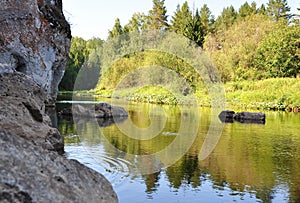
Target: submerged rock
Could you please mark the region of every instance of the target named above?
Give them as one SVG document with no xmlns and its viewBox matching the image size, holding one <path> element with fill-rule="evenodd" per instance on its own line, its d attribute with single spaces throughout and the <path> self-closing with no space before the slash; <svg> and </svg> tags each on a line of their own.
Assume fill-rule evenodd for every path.
<svg viewBox="0 0 300 203">
<path fill-rule="evenodd" d="M 242 123 L 248 123 L 265 124 L 266 115 L 265 114 L 260 112 L 256 113 L 250 112 L 245 112 L 235 113 L 234 111 L 224 110 L 226 111 L 222 111 L 219 115 L 219 118 L 222 122 L 227 123 L 232 123 L 235 121 Z"/>
<path fill-rule="evenodd" d="M 27 75 L 44 89 L 46 93 L 48 102 L 52 104 L 56 97 L 59 83 L 62 79 L 69 49 L 71 36 L 70 27 L 65 18 L 62 11 L 62 0 L 28 0 L 26 1 L 14 0 L 8 1 L 1 1 L 0 6 L 0 73 L 8 72 L 11 73 L 16 72 L 21 72 Z"/>
<path fill-rule="evenodd" d="M 265 122 L 266 115 L 265 114 L 260 112 L 256 113 L 250 112 L 242 112 L 234 114 L 234 120 L 238 121 L 242 123 L 257 123 L 264 124 Z"/>
<path fill-rule="evenodd" d="M 78 118 L 83 117 L 102 118 L 124 117 L 129 117 L 127 112 L 123 107 L 117 106 L 113 106 L 108 103 L 104 102 L 102 102 L 92 106 L 74 105 L 71 107 L 66 108 L 58 113 L 62 116 L 71 116 L 75 115 Z"/>
<path fill-rule="evenodd" d="M 233 123 L 234 121 L 233 117 L 234 117 L 235 112 L 234 111 L 226 110 L 224 111 L 223 111 L 219 114 L 219 118 L 222 122 L 229 123 Z"/>
</svg>

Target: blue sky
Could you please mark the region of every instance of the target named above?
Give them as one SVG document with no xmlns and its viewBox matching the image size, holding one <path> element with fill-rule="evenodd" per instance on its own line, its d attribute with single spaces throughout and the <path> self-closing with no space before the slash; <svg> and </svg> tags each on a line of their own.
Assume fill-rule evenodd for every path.
<svg viewBox="0 0 300 203">
<path fill-rule="evenodd" d="M 134 12 L 142 12 L 147 13 L 152 7 L 152 0 L 81 0 L 63 0 L 63 7 L 66 18 L 71 23 L 72 35 L 75 36 L 79 36 L 88 39 L 94 37 L 99 37 L 102 39 L 106 39 L 108 34 L 108 30 L 112 28 L 116 18 L 120 18 L 122 25 L 125 25 L 131 17 Z M 232 5 L 237 9 L 247 0 L 187 0 L 191 9 L 196 8 L 201 8 L 206 3 L 211 10 L 213 15 L 218 16 L 224 7 Z M 178 3 L 181 4 L 186 0 L 165 0 L 165 4 L 167 8 L 169 16 L 173 14 L 176 9 Z M 300 6 L 300 0 L 288 0 L 289 5 L 292 9 L 292 13 L 297 13 L 296 8 Z M 259 0 L 255 1 L 259 5 L 269 2 L 267 0 Z M 252 1 L 248 1 L 249 5 Z"/>
</svg>

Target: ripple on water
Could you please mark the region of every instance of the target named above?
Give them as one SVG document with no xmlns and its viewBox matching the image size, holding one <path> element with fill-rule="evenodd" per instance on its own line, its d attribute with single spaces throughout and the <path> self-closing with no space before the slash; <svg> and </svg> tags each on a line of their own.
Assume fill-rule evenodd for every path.
<svg viewBox="0 0 300 203">
<path fill-rule="evenodd" d="M 115 155 L 107 153 L 103 148 L 104 147 L 99 145 L 93 146 L 86 145 L 81 143 L 82 144 L 69 144 L 65 146 L 66 156 L 70 159 L 74 159 L 80 161 L 84 160 L 83 164 L 104 175 L 113 185 L 113 187 L 120 187 L 123 183 L 128 182 L 132 178 L 132 174 L 135 174 L 134 164 L 120 157 L 114 157 Z"/>
</svg>

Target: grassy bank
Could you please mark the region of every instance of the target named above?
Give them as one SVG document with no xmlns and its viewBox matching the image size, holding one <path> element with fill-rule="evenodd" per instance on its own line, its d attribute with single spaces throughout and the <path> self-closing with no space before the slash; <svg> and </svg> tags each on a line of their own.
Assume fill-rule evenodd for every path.
<svg viewBox="0 0 300 203">
<path fill-rule="evenodd" d="M 227 108 L 238 109 L 285 110 L 295 107 L 300 107 L 300 79 L 292 78 L 278 78 L 274 79 L 268 79 L 257 81 L 251 81 L 231 82 L 223 85 L 226 93 Z M 174 94 L 166 88 L 158 87 L 148 86 L 141 89 L 124 89 L 115 91 L 111 89 L 109 90 L 92 90 L 87 93 L 92 94 L 98 97 L 116 97 L 125 98 L 130 101 L 172 105 L 185 104 L 191 104 L 195 95 L 200 106 L 210 106 L 210 98 L 206 90 L 196 92 L 191 95 L 183 96 L 178 94 Z M 87 92 L 79 92 L 76 94 L 84 96 Z"/>
<path fill-rule="evenodd" d="M 282 110 L 287 110 L 294 107 L 300 107 L 300 79 L 292 78 L 277 78 L 275 79 L 267 79 L 259 81 L 250 81 L 234 82 L 225 84 L 226 98 L 229 106 L 233 106 L 241 108 L 254 109 Z"/>
</svg>

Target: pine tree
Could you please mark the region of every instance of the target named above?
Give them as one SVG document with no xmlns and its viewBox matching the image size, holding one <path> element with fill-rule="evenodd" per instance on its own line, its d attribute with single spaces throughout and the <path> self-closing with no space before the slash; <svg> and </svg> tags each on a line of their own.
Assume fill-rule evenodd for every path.
<svg viewBox="0 0 300 203">
<path fill-rule="evenodd" d="M 249 4 L 247 2 L 243 4 L 239 9 L 238 17 L 243 18 L 250 15 L 252 12 L 252 10 Z"/>
<path fill-rule="evenodd" d="M 196 43 L 198 45 L 201 47 L 203 47 L 204 39 L 204 34 L 202 26 L 201 18 L 197 9 L 195 14 L 192 20 L 188 23 L 185 29 L 184 36 L 185 36 Z"/>
<path fill-rule="evenodd" d="M 207 5 L 208 4 L 204 4 L 201 8 L 200 11 L 200 15 L 202 26 L 203 31 L 204 35 L 207 35 L 209 31 L 212 31 L 213 17 L 210 10 Z"/>
<path fill-rule="evenodd" d="M 168 22 L 166 13 L 167 13 L 166 7 L 164 5 L 165 0 L 153 0 L 153 6 L 152 10 L 149 11 L 149 17 L 148 15 L 149 22 L 149 26 L 147 26 L 151 29 L 158 30 L 164 30 L 168 28 Z"/>
<path fill-rule="evenodd" d="M 273 17 L 273 20 L 277 22 L 280 18 L 282 18 L 288 20 L 289 20 L 291 16 L 287 13 L 290 12 L 290 8 L 286 0 L 269 0 L 268 6 L 267 10 L 269 15 Z"/>
<path fill-rule="evenodd" d="M 172 18 L 172 24 L 171 29 L 177 33 L 180 34 L 184 34 L 184 31 L 186 26 L 192 19 L 192 14 L 190 10 L 187 2 L 184 2 L 184 3 L 181 8 L 179 4 L 178 5 L 176 11 L 174 14 L 174 16 Z"/>
<path fill-rule="evenodd" d="M 257 13 L 263 15 L 267 15 L 267 10 L 264 4 L 263 3 L 259 9 L 258 9 Z"/>
<path fill-rule="evenodd" d="M 220 29 L 226 30 L 227 29 L 235 22 L 237 17 L 237 13 L 234 8 L 235 7 L 232 6 L 224 8 L 221 14 L 217 19 L 215 23 L 216 28 L 217 30 Z"/>
<path fill-rule="evenodd" d="M 115 21 L 115 23 L 113 28 L 110 32 L 109 30 L 109 39 L 117 37 L 122 34 L 123 34 L 123 29 L 121 25 L 120 20 L 118 17 Z"/>
<path fill-rule="evenodd" d="M 134 13 L 131 19 L 128 24 L 125 25 L 123 31 L 124 33 L 133 32 L 141 32 L 141 31 L 146 29 L 147 23 L 147 16 L 143 13 Z"/>
<path fill-rule="evenodd" d="M 257 3 L 253 1 L 251 4 L 251 12 L 252 14 L 256 14 L 257 12 Z"/>
</svg>

